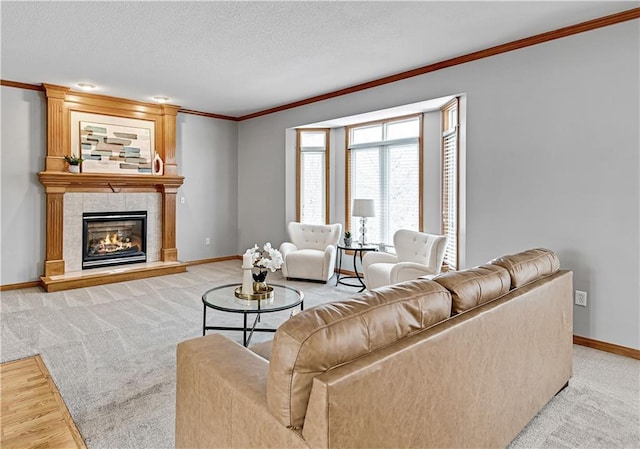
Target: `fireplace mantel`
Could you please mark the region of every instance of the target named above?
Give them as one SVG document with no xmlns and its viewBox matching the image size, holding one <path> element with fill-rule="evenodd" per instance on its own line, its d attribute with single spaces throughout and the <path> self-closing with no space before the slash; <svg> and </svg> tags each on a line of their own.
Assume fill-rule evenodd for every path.
<svg viewBox="0 0 640 449">
<path fill-rule="evenodd" d="M 161 176 L 139 175 L 120 175 L 93 173 L 87 173 L 49 172 L 45 171 L 38 174 L 40 181 L 44 186 L 47 193 L 51 192 L 62 193 L 69 191 L 80 192 L 109 192 L 118 193 L 122 191 L 164 191 L 175 192 L 183 183 L 184 178 L 180 176 L 163 175 Z"/>
<path fill-rule="evenodd" d="M 99 95 L 70 91 L 67 87 L 44 84 L 47 101 L 47 153 L 45 161 L 45 170 L 37 174 L 46 192 L 46 259 L 44 263 L 44 274 L 40 279 L 46 291 L 55 291 L 186 271 L 186 264 L 179 262 L 176 244 L 176 195 L 185 178 L 179 175 L 175 155 L 176 138 L 175 125 L 178 106 L 164 104 L 159 105 Z M 103 193 L 146 192 L 160 192 L 162 199 L 161 238 L 160 261 L 142 267 L 133 265 L 129 268 L 122 268 L 101 273 L 66 273 L 63 249 L 64 221 L 64 195 L 71 192 Z M 73 111 L 92 114 L 100 114 L 131 119 L 147 120 L 154 123 L 155 152 L 164 160 L 164 174 L 78 173 L 68 173 L 64 157 L 76 153 L 71 147 L 71 115 Z"/>
</svg>

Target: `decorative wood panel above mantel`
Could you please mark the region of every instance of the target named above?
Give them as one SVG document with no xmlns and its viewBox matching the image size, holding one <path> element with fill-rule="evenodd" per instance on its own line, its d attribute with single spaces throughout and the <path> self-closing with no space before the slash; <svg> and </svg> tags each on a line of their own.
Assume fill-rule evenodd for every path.
<svg viewBox="0 0 640 449">
<path fill-rule="evenodd" d="M 116 282 L 133 277 L 140 278 L 170 272 L 186 271 L 186 264 L 179 263 L 176 245 L 176 194 L 185 179 L 178 172 L 176 160 L 176 116 L 180 106 L 145 103 L 131 100 L 72 91 L 68 87 L 43 84 L 47 100 L 47 151 L 44 171 L 39 173 L 39 179 L 46 191 L 46 259 L 44 265 L 44 275 L 40 278 L 47 291 Z M 160 269 L 156 267 L 135 268 L 135 274 L 115 276 L 111 273 L 82 276 L 81 283 L 76 276 L 66 276 L 63 248 L 64 222 L 64 194 L 68 192 L 104 192 L 116 194 L 123 192 L 155 192 L 159 192 L 162 197 L 162 246 L 160 252 L 161 261 L 168 265 Z M 72 149 L 72 113 L 98 114 L 126 119 L 144 120 L 153 124 L 153 150 L 164 162 L 163 175 L 116 173 L 69 173 L 63 156 L 79 154 L 79 149 Z M 129 271 L 124 268 L 118 271 Z"/>
</svg>

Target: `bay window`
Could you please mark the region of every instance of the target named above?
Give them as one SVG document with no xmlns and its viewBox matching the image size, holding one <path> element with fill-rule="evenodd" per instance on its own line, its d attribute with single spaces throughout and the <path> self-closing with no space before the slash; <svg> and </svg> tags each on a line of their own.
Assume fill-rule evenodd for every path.
<svg viewBox="0 0 640 449">
<path fill-rule="evenodd" d="M 346 188 L 347 228 L 355 236 L 359 236 L 359 217 L 352 216 L 351 208 L 353 199 L 374 199 L 375 215 L 367 220 L 367 240 L 372 243 L 393 246 L 393 234 L 399 229 L 422 230 L 422 114 L 412 116 L 347 127 L 347 183 Z"/>
</svg>

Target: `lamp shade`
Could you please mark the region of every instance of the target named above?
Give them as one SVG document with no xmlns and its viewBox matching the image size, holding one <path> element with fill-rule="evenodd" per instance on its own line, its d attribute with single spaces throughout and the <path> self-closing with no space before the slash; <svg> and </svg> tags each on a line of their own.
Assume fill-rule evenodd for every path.
<svg viewBox="0 0 640 449">
<path fill-rule="evenodd" d="M 374 217 L 375 213 L 374 200 L 372 199 L 354 199 L 352 207 L 352 215 L 358 217 Z"/>
</svg>

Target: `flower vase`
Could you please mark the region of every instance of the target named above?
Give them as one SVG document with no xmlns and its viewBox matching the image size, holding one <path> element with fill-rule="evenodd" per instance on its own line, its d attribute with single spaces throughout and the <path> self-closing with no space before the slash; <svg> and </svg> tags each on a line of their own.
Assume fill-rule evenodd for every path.
<svg viewBox="0 0 640 449">
<path fill-rule="evenodd" d="M 268 290 L 268 286 L 266 282 L 266 279 L 268 272 L 267 270 L 261 270 L 256 273 L 253 273 L 253 293 L 263 293 Z"/>
</svg>

